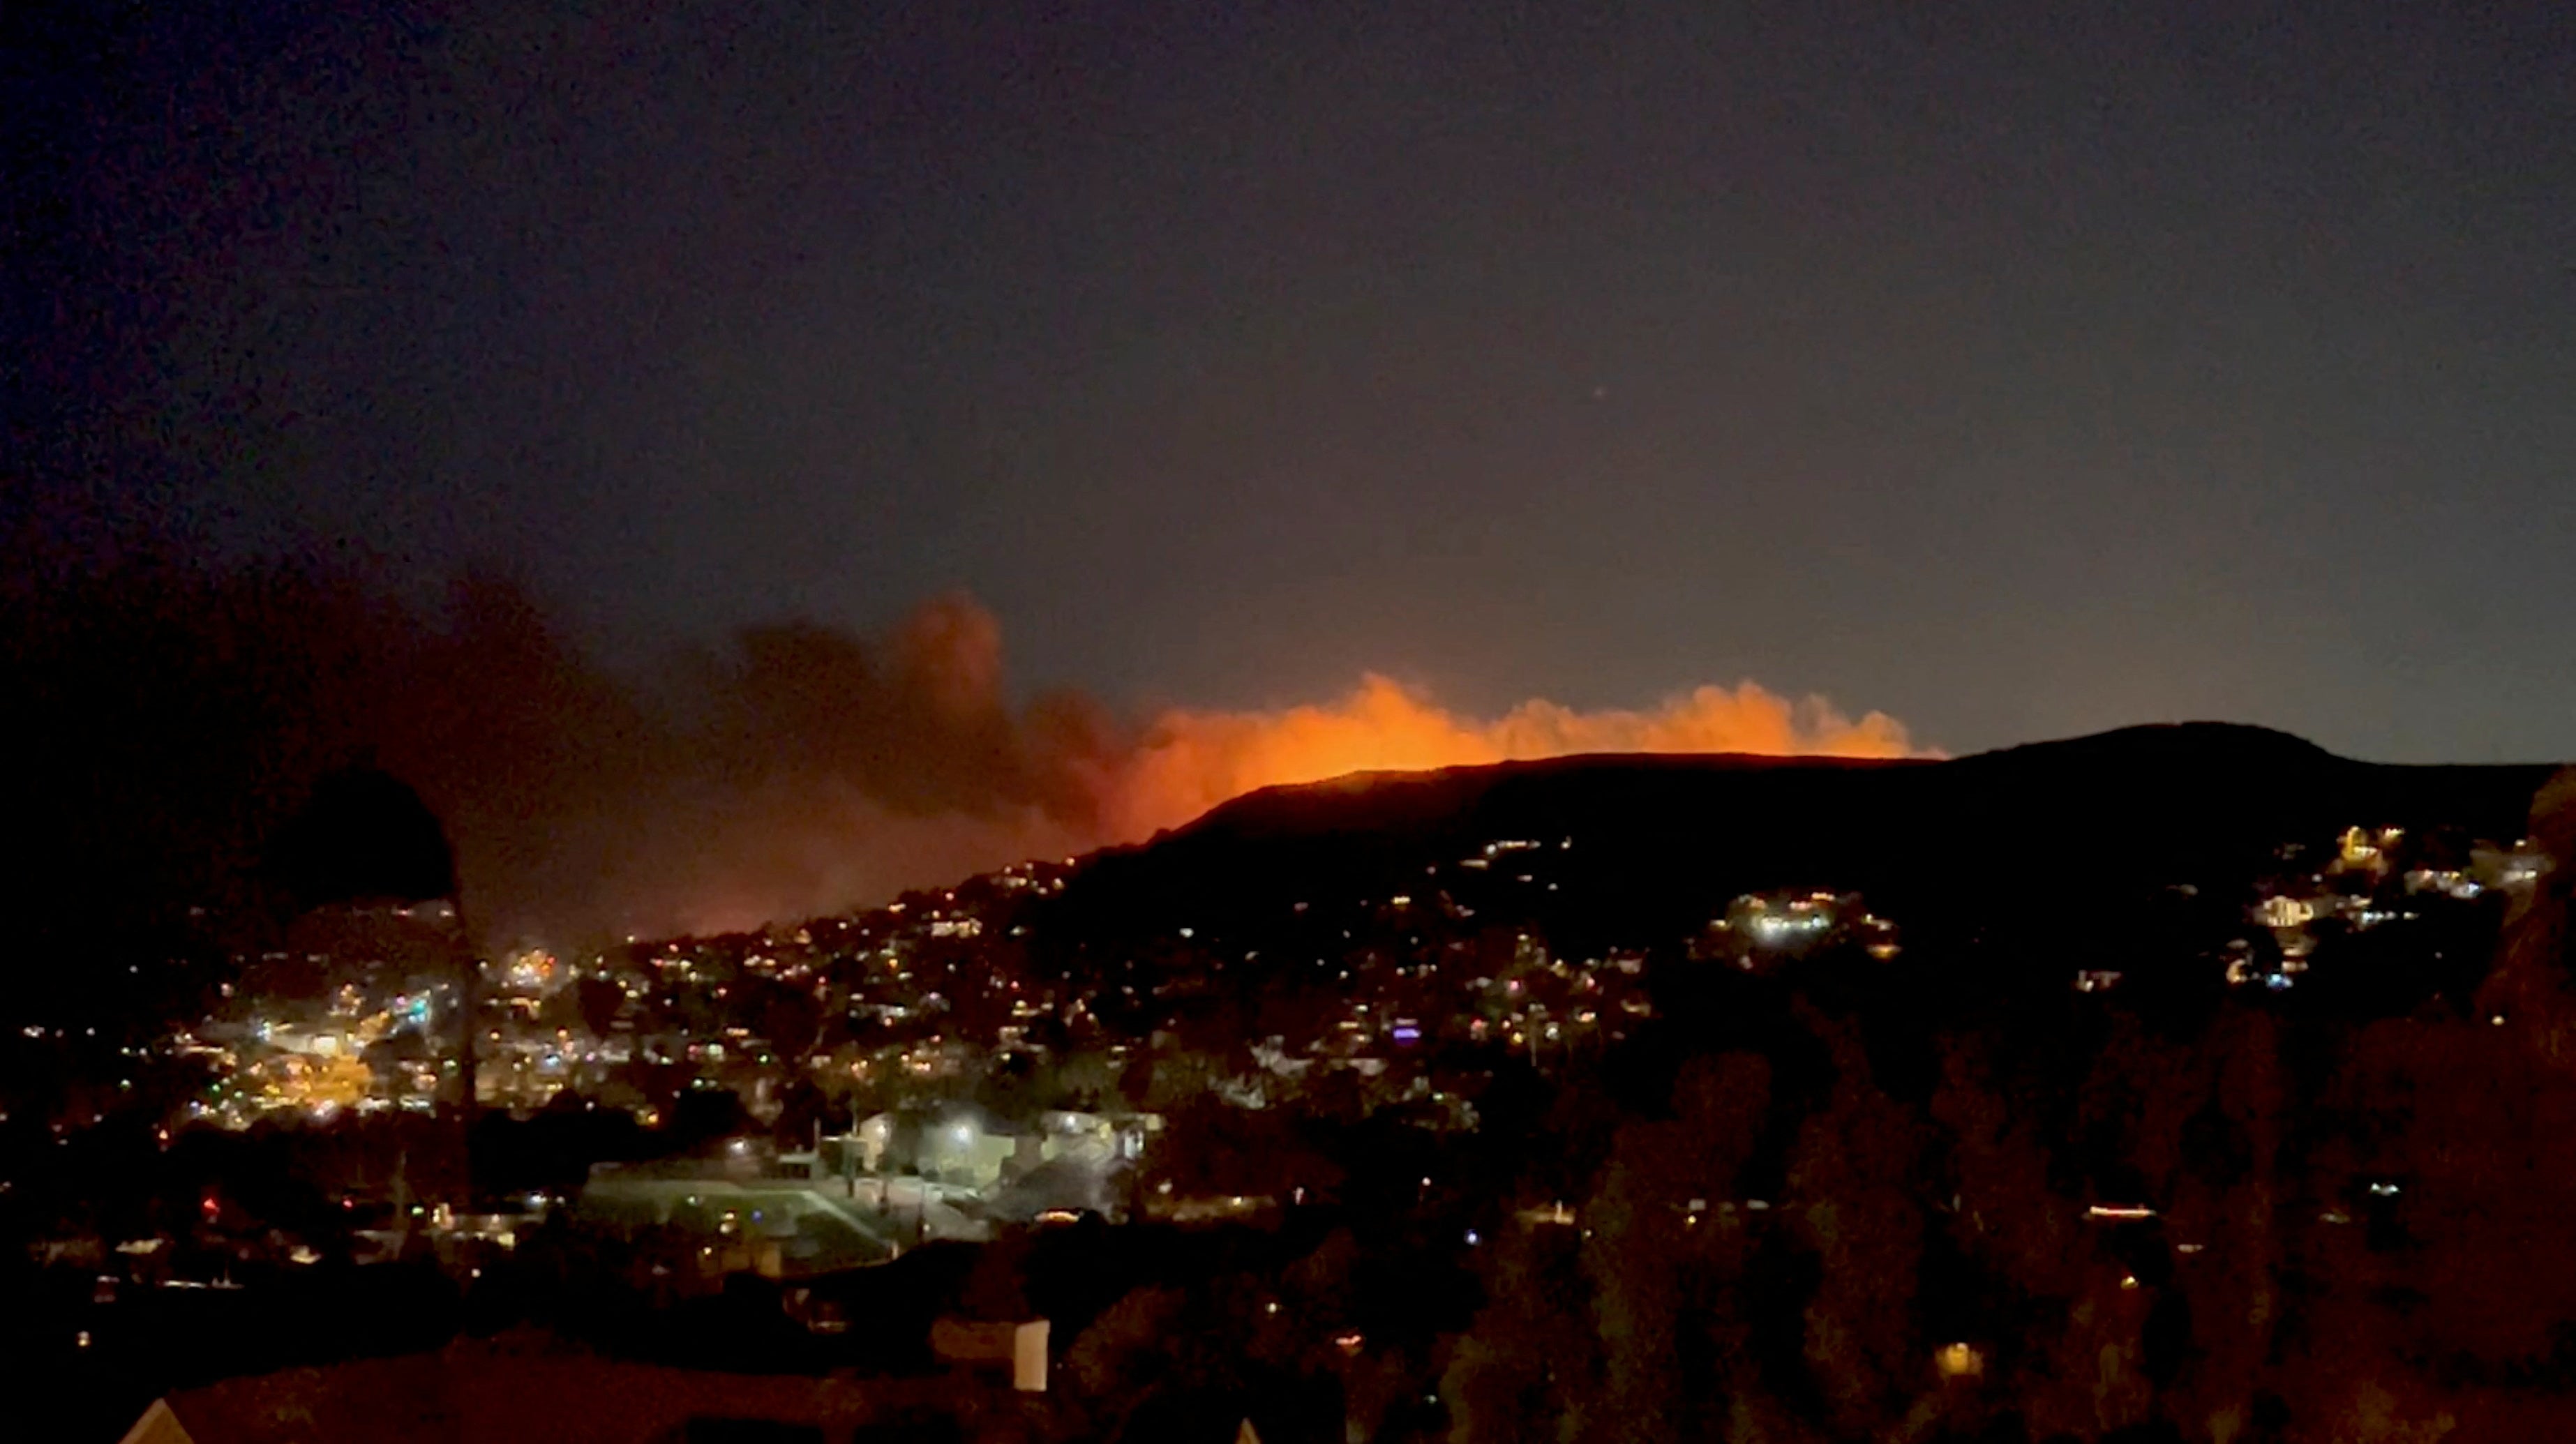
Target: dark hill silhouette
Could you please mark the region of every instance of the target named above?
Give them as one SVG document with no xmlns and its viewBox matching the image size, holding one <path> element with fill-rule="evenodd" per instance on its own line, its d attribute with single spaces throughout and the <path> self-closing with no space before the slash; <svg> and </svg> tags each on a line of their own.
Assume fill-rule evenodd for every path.
<svg viewBox="0 0 2576 1444">
<path fill-rule="evenodd" d="M 1418 773 L 1370 774 L 1249 794 L 1147 844 L 1099 855 L 1056 902 L 1056 933 L 1095 949 L 1127 945 L 1178 924 L 1220 941 L 1273 936 L 1298 901 L 1324 916 L 1395 894 L 1473 889 L 1479 913 L 1497 920 L 1537 922 L 1565 946 L 1664 946 L 1690 934 L 1741 892 L 1797 886 L 1862 892 L 1916 944 L 2003 943 L 2022 953 L 2118 941 L 2124 908 L 2141 919 L 2208 892 L 2206 907 L 2242 907 L 2236 889 L 2277 864 L 2282 844 L 2320 843 L 2351 824 L 2513 839 L 2551 766 L 2402 766 L 2353 761 L 2281 732 L 2221 723 L 2142 726 L 1948 760 L 1868 761 L 1738 756 L 1595 755 Z M 1455 865 L 1497 839 L 1544 843 L 1469 875 Z"/>
</svg>

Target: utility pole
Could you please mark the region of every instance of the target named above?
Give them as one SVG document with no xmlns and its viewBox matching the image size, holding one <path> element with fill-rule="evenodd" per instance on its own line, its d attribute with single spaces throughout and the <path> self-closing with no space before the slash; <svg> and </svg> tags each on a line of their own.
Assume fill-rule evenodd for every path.
<svg viewBox="0 0 2576 1444">
<path fill-rule="evenodd" d="M 461 886 L 450 900 L 454 925 L 458 972 L 460 1027 L 458 1061 L 461 1090 L 459 1105 L 460 1159 L 464 1181 L 466 1206 L 470 1209 L 476 1196 L 473 1148 L 478 1101 L 477 1047 L 480 962 L 462 903 Z"/>
</svg>

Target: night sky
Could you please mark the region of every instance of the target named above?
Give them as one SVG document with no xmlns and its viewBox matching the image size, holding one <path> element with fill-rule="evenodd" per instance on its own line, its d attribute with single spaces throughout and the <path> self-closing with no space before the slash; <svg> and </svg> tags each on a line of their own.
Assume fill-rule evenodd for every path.
<svg viewBox="0 0 2576 1444">
<path fill-rule="evenodd" d="M 928 596 L 965 591 L 999 618 L 1015 690 L 1076 685 L 1118 706 L 1269 707 L 1343 692 L 1374 668 L 1482 713 L 1534 694 L 1599 708 L 1742 679 L 1900 717 L 1918 742 L 1957 752 L 2147 720 L 2210 716 L 2271 724 L 2377 760 L 2576 756 L 2576 11 L 2563 5 L 1703 6 L 366 5 L 10 7 L 6 107 L 11 483 L 53 521 L 78 513 L 212 555 L 369 554 L 424 595 L 470 567 L 522 580 L 584 645 L 617 662 L 778 617 L 881 630 Z"/>
</svg>

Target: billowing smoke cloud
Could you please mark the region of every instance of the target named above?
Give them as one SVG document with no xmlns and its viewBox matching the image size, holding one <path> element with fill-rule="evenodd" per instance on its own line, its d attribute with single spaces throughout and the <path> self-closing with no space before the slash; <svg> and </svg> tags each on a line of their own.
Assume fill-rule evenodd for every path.
<svg viewBox="0 0 2576 1444">
<path fill-rule="evenodd" d="M 1132 720 L 1072 692 L 1011 701 L 998 625 L 969 598 L 934 599 L 878 638 L 805 622 L 758 627 L 634 677 L 612 675 L 567 640 L 524 593 L 502 582 L 468 580 L 438 607 L 405 604 L 347 577 L 291 567 L 222 573 L 154 562 L 53 576 L 5 594 L 13 720 L 46 762 L 16 775 L 18 815 L 56 843 L 45 866 L 20 878 L 29 908 L 129 909 L 138 901 L 224 903 L 272 830 L 326 769 L 368 759 L 413 783 L 455 838 L 468 912 L 494 938 L 736 928 L 834 910 L 1016 860 L 1142 838 L 1253 788 L 1369 769 L 1415 768 L 1594 751 L 1731 751 L 1900 755 L 1910 747 L 1903 727 L 1881 714 L 1850 720 L 1814 698 L 1797 704 L 1752 685 L 1701 688 L 1648 711 L 1581 712 L 1534 700 L 1491 720 L 1461 716 L 1379 676 L 1336 702 L 1264 712 L 1181 711 Z"/>
<path fill-rule="evenodd" d="M 1817 698 L 1795 704 L 1753 685 L 1700 688 L 1651 711 L 1580 712 L 1532 700 L 1491 721 L 1460 716 L 1377 675 L 1337 702 L 1269 712 L 1174 711 L 1135 725 L 1079 694 L 1048 694 L 1015 709 L 1007 699 L 999 625 L 969 598 L 926 603 L 880 640 L 804 623 L 745 631 L 728 651 L 694 658 L 645 702 L 616 709 L 635 729 L 605 786 L 575 787 L 571 806 L 540 809 L 546 835 L 522 838 L 521 813 L 473 777 L 438 765 L 445 744 L 416 753 L 411 764 L 456 801 L 467 879 L 512 918 L 615 918 L 637 930 L 734 928 L 818 913 L 1035 855 L 1059 855 L 1147 837 L 1246 791 L 1365 770 L 1422 768 L 1611 750 L 1893 756 L 1910 750 L 1903 726 L 1879 713 L 1851 721 Z M 545 745 L 584 752 L 600 744 L 570 739 Z"/>
<path fill-rule="evenodd" d="M 1374 673 L 1339 702 L 1267 712 L 1173 711 L 1153 722 L 1136 751 L 1124 758 L 1103 809 L 1105 832 L 1114 839 L 1139 837 L 1184 821 L 1229 798 L 1265 786 L 1318 780 L 1364 770 L 1406 770 L 1607 752 L 1736 752 L 1778 755 L 1901 756 L 1912 751 L 1904 726 L 1880 712 L 1852 721 L 1818 697 L 1794 703 L 1747 681 L 1733 690 L 1705 685 L 1648 711 L 1576 711 L 1542 699 L 1529 700 L 1491 721 L 1460 716 Z"/>
</svg>

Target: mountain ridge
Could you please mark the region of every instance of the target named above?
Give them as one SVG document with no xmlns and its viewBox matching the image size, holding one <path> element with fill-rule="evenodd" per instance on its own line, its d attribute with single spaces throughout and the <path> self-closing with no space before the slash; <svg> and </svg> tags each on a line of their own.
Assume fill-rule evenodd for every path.
<svg viewBox="0 0 2576 1444">
<path fill-rule="evenodd" d="M 1965 930 L 1980 900 L 2022 911 L 2129 906 L 2171 887 L 2248 886 L 2287 846 L 2320 844 L 2347 826 L 2394 826 L 2459 840 L 2519 838 L 2535 791 L 2557 770 L 2553 764 L 2386 764 L 2347 759 L 2292 734 L 2238 724 L 2200 722 L 2141 726 L 1945 759 L 1776 758 L 1737 754 L 1597 754 L 1416 772 L 1363 774 L 1248 793 L 1146 843 L 1094 854 L 1070 881 L 1055 910 L 1078 935 L 1106 943 L 1146 933 L 1155 919 L 1185 918 L 1201 929 L 1243 928 L 1312 898 L 1379 897 L 1419 890 L 1498 839 L 1548 844 L 1553 856 L 1538 895 L 1518 900 L 1534 922 L 1604 939 L 1669 939 L 1699 925 L 1738 894 L 1791 886 L 1863 892 L 1897 920 L 1952 918 Z"/>
</svg>

